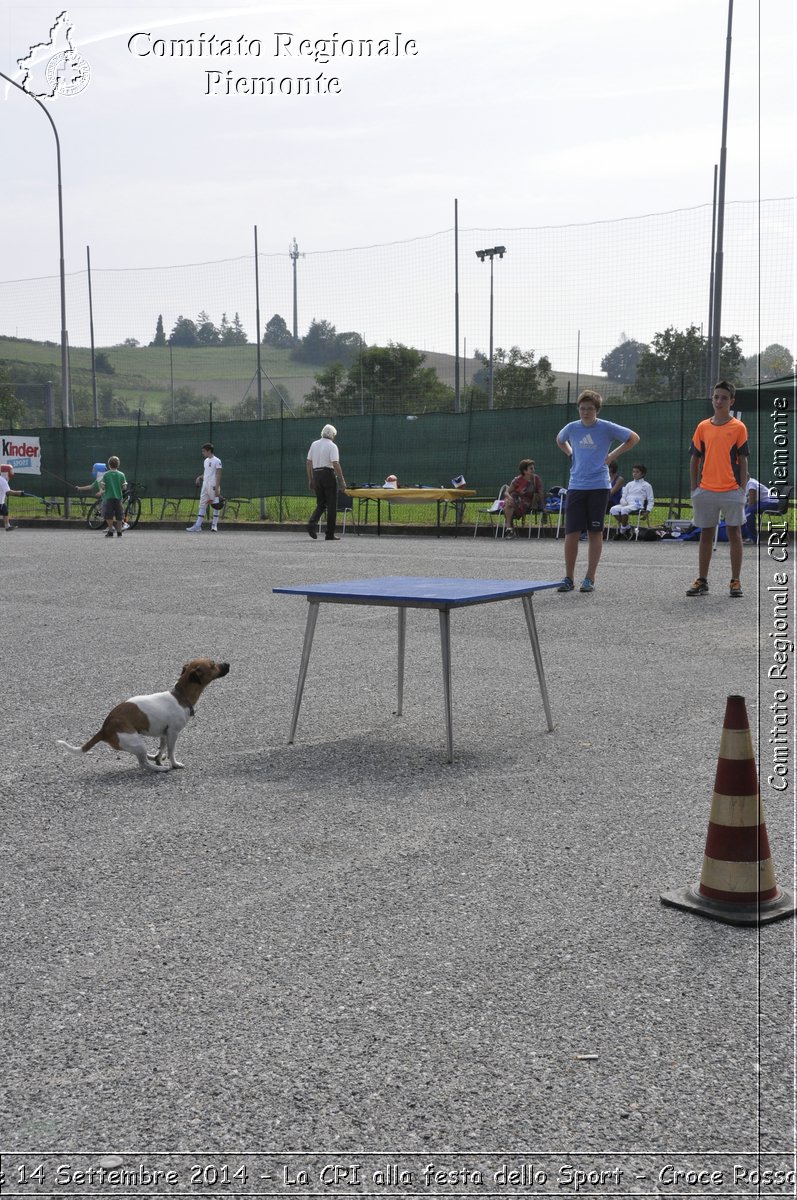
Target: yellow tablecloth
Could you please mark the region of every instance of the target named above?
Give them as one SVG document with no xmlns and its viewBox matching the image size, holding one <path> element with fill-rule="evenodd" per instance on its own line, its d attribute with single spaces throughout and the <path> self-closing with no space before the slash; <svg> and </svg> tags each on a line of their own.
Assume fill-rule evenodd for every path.
<svg viewBox="0 0 797 1200">
<path fill-rule="evenodd" d="M 382 500 L 391 503 L 433 503 L 441 501 L 453 502 L 475 496 L 475 490 L 456 488 L 396 488 L 375 487 L 371 488 L 350 488 L 346 490 L 348 495 L 360 499 Z"/>
</svg>

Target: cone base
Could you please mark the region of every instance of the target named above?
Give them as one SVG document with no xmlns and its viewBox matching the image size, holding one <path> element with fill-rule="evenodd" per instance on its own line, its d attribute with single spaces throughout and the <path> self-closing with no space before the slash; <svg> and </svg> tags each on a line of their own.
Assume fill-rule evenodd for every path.
<svg viewBox="0 0 797 1200">
<path fill-rule="evenodd" d="M 774 899 L 762 902 L 758 905 L 738 905 L 710 900 L 700 894 L 695 888 L 687 887 L 661 894 L 660 899 L 664 905 L 692 912 L 710 919 L 733 925 L 756 926 L 793 916 L 797 910 L 797 902 L 793 893 L 785 889 L 778 888 L 778 894 Z"/>
</svg>

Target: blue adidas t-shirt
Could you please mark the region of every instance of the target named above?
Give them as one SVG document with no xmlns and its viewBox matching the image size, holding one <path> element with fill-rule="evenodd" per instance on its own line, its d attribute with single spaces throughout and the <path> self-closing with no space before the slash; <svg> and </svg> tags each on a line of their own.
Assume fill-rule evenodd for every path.
<svg viewBox="0 0 797 1200">
<path fill-rule="evenodd" d="M 569 485 L 570 489 L 586 490 L 610 488 L 609 470 L 605 463 L 606 457 L 615 441 L 622 443 L 626 441 L 632 432 L 629 428 L 599 419 L 589 427 L 580 420 L 571 422 L 558 433 L 559 442 L 569 441 L 573 449 Z"/>
</svg>

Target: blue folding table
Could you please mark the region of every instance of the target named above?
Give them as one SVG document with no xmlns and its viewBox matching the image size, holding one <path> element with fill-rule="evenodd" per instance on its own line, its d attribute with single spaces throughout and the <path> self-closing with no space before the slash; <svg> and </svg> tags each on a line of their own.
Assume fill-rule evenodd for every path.
<svg viewBox="0 0 797 1200">
<path fill-rule="evenodd" d="M 492 580 L 399 576 L 375 578 L 274 588 L 273 592 L 303 595 L 308 599 L 309 606 L 293 713 L 288 742 L 293 744 L 320 603 L 367 605 L 394 607 L 398 610 L 398 689 L 397 716 L 402 714 L 405 646 L 406 638 L 406 609 L 411 608 L 437 609 L 439 614 L 448 756 L 448 761 L 453 762 L 453 735 L 451 694 L 450 613 L 452 609 L 518 598 L 522 602 L 549 732 L 554 730 L 538 635 L 532 605 L 534 592 L 558 587 L 558 582 L 515 580 Z"/>
</svg>

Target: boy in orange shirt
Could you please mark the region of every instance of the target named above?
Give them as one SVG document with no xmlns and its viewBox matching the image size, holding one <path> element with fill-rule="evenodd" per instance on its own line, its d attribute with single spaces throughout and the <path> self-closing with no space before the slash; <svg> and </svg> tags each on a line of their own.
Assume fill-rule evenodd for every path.
<svg viewBox="0 0 797 1200">
<path fill-rule="evenodd" d="M 714 532 L 722 511 L 725 519 L 730 551 L 731 568 L 730 597 L 739 598 L 743 595 L 740 579 L 743 552 L 742 531 L 748 476 L 748 436 L 745 424 L 731 415 L 730 410 L 735 394 L 735 386 L 723 380 L 715 384 L 712 397 L 714 416 L 698 423 L 690 449 L 690 478 L 694 524 L 700 527 L 699 556 L 699 576 L 685 594 L 689 596 L 705 595 L 709 590 L 707 579 L 713 551 Z"/>
</svg>

